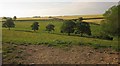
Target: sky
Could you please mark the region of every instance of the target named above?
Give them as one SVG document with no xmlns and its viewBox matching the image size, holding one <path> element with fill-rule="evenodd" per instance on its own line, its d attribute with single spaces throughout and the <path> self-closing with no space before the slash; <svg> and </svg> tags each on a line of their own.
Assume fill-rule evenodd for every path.
<svg viewBox="0 0 120 66">
<path fill-rule="evenodd" d="M 114 5 L 117 5 L 118 4 L 118 0 L 110 1 L 111 0 L 104 2 L 105 1 L 101 2 L 103 1 L 100 2 L 96 0 L 90 1 L 83 0 L 85 1 L 76 0 L 72 1 L 74 0 L 50 0 L 52 1 L 48 0 L 33 0 L 35 1 L 31 0 L 12 0 L 6 1 L 8 0 L 2 0 L 0 3 L 0 17 L 6 16 L 7 17 L 11 17 L 15 16 L 20 17 L 25 17 L 40 16 L 58 16 L 73 15 L 84 15 L 99 14 L 103 14 L 106 10 Z"/>
</svg>

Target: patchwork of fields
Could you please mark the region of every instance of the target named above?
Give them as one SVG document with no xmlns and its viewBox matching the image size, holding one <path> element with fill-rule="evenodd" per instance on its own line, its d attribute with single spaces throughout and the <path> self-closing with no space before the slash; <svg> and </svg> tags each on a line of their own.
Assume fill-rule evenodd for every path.
<svg viewBox="0 0 120 66">
<path fill-rule="evenodd" d="M 100 23 L 103 19 L 102 20 L 103 16 L 104 15 L 83 15 L 79 16 L 60 16 L 48 17 L 34 18 L 28 17 L 30 18 L 25 17 L 27 18 L 18 18 L 17 21 L 33 21 L 46 20 L 51 20 L 55 18 L 66 20 L 75 19 L 77 19 L 81 17 L 85 19 L 88 19 L 93 18 L 90 20 L 84 20 L 82 21 L 89 22 L 99 24 L 100 24 Z M 97 17 L 98 19 L 96 19 Z M 99 19 L 99 18 L 100 18 L 101 19 Z"/>
</svg>

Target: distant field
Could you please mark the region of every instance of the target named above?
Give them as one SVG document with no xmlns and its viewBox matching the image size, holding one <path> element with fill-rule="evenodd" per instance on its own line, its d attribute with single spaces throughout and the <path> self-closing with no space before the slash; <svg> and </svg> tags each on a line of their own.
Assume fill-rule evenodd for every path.
<svg viewBox="0 0 120 66">
<path fill-rule="evenodd" d="M 101 19 L 101 18 L 103 18 L 103 15 L 80 15 L 80 16 L 53 16 L 53 18 L 49 18 L 49 17 L 41 17 L 41 18 L 17 18 L 17 21 L 40 21 L 40 20 L 53 20 L 53 18 L 55 17 L 55 18 L 64 19 L 64 20 L 70 20 L 70 19 L 78 19 L 78 18 L 83 17 L 85 20 L 84 20 L 85 22 L 96 23 L 96 24 L 100 24 L 100 22 L 104 19 Z M 96 19 L 97 17 L 98 19 Z M 92 18 L 92 19 L 91 18 Z M 100 18 L 100 19 L 99 18 Z M 87 20 L 86 20 L 87 19 Z"/>
<path fill-rule="evenodd" d="M 78 15 L 74 16 L 56 16 L 57 18 L 66 19 L 78 19 L 79 17 L 88 18 L 99 18 L 104 16 L 102 15 Z"/>
<path fill-rule="evenodd" d="M 49 20 L 53 18 L 43 17 L 41 18 L 18 18 L 17 21 L 32 21 L 45 20 Z"/>
<path fill-rule="evenodd" d="M 91 20 L 84 20 L 82 21 L 92 23 L 99 24 L 100 24 L 102 20 L 105 20 L 103 19 L 93 19 Z"/>
<path fill-rule="evenodd" d="M 92 23 L 100 24 L 100 23 L 103 19 L 101 19 L 101 18 L 103 18 L 103 15 L 59 16 L 55 18 L 60 18 L 60 19 L 69 20 L 69 19 L 78 19 L 78 18 L 83 17 L 83 19 L 88 19 L 88 20 L 82 20 L 86 22 L 91 22 Z M 91 19 L 92 17 L 93 19 Z M 97 20 L 96 18 L 98 18 Z M 99 19 L 100 18 L 100 19 Z"/>
</svg>

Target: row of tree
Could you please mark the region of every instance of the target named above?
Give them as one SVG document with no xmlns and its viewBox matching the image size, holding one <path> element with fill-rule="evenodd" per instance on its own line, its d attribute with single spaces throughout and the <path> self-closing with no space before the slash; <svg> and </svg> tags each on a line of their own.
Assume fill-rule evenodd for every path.
<svg viewBox="0 0 120 66">
<path fill-rule="evenodd" d="M 75 34 L 80 34 L 81 32 L 81 36 L 84 32 L 85 33 L 89 35 L 91 35 L 91 32 L 89 24 L 85 22 L 82 22 L 83 18 L 81 16 L 80 18 L 71 20 L 62 20 L 64 21 L 62 26 L 61 29 L 61 33 L 68 33 L 69 36 L 71 34 L 69 33 L 74 33 L 75 31 Z M 4 21 L 2 26 L 8 28 L 10 31 L 10 27 L 11 28 L 15 27 L 14 21 L 18 18 L 15 16 L 12 18 L 8 17 L 4 17 L 2 18 L 6 20 Z M 50 31 L 48 32 L 54 31 L 55 26 L 52 24 L 48 24 L 46 27 L 46 31 Z M 35 22 L 31 25 L 32 29 L 33 30 L 35 31 L 39 29 L 39 23 L 37 22 Z"/>
<path fill-rule="evenodd" d="M 81 36 L 84 34 L 91 35 L 91 32 L 89 23 L 85 22 L 81 22 L 83 21 L 80 19 L 77 20 L 79 21 L 75 20 L 64 20 L 63 25 L 61 27 L 61 31 L 59 32 L 64 33 L 68 33 L 69 36 L 71 34 L 69 33 L 81 34 Z M 52 24 L 48 24 L 46 27 L 46 31 L 50 32 L 56 30 L 54 28 L 56 27 Z M 35 31 L 38 30 L 39 25 L 38 22 L 35 22 L 31 25 L 32 29 L 33 30 Z"/>
</svg>

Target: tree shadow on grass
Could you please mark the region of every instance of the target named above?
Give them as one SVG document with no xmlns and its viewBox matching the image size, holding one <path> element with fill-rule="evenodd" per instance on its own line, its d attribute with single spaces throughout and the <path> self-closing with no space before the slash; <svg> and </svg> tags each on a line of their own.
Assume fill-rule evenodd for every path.
<svg viewBox="0 0 120 66">
<path fill-rule="evenodd" d="M 25 32 L 36 33 L 37 33 L 37 32 L 29 30 L 14 30 L 16 31 Z"/>
<path fill-rule="evenodd" d="M 99 37 L 101 36 L 97 36 L 91 35 L 92 36 L 85 35 L 81 36 L 80 34 L 73 34 L 69 35 L 70 36 L 78 37 L 89 38 L 99 39 L 106 40 L 112 40 L 114 39 L 110 37 L 104 38 Z M 53 34 L 60 35 L 63 36 L 61 35 L 67 36 L 69 36 L 67 34 L 57 33 L 50 33 Z"/>
<path fill-rule="evenodd" d="M 86 36 L 81 36 L 78 34 L 73 34 L 69 35 L 64 33 L 49 33 L 52 34 L 59 35 L 63 36 L 61 35 L 66 36 L 70 36 L 81 37 L 88 37 Z"/>
</svg>

